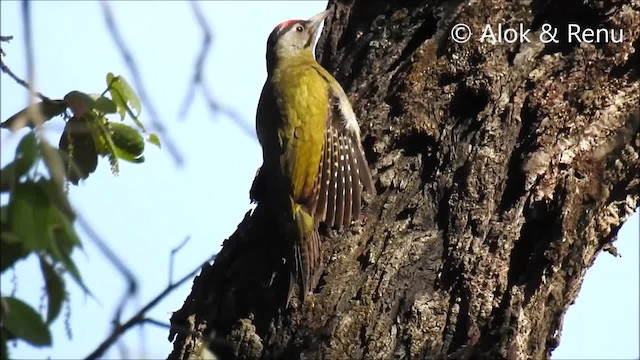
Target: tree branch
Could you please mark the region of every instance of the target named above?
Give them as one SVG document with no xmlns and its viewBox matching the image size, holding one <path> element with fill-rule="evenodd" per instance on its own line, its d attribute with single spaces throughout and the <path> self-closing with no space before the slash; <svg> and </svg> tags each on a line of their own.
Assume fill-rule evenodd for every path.
<svg viewBox="0 0 640 360">
<path fill-rule="evenodd" d="M 31 91 L 32 88 L 30 84 L 26 81 L 17 76 L 4 62 L 0 57 L 0 70 L 6 74 L 10 77 L 18 84 L 26 89 L 26 90 Z M 46 101 L 51 102 L 52 100 L 48 97 L 41 93 L 33 90 L 34 95 L 41 99 L 42 101 Z"/>
<path fill-rule="evenodd" d="M 194 66 L 194 72 L 191 85 L 188 89 L 179 114 L 180 118 L 185 117 L 195 96 L 195 92 L 199 89 L 209 108 L 211 115 L 222 114 L 228 117 L 249 137 L 255 141 L 255 131 L 253 126 L 244 121 L 239 114 L 229 107 L 222 104 L 215 99 L 209 87 L 204 75 L 204 67 L 212 42 L 213 37 L 212 32 L 197 2 L 192 0 L 190 2 L 194 16 L 202 32 L 203 36 L 202 45 Z"/>
<path fill-rule="evenodd" d="M 111 249 L 104 240 L 93 228 L 87 220 L 78 212 L 76 219 L 79 225 L 84 229 L 88 236 L 94 243 L 105 257 L 109 260 L 125 279 L 127 283 L 127 287 L 119 304 L 115 312 L 113 321 L 115 325 L 119 324 L 122 312 L 128 300 L 136 295 L 138 291 L 138 285 L 134 274 Z"/>
<path fill-rule="evenodd" d="M 215 261 L 217 255 L 213 255 L 211 258 L 204 262 L 175 283 L 168 284 L 167 287 L 154 298 L 144 306 L 123 324 L 115 327 L 107 338 L 92 352 L 86 357 L 87 360 L 92 359 L 96 359 L 102 356 L 108 348 L 112 346 L 124 333 L 136 325 L 137 325 L 147 322 L 157 325 L 161 323 L 152 320 L 145 317 L 146 313 L 154 307 L 169 294 L 178 287 L 197 274 L 205 264 L 211 261 Z M 166 326 L 164 323 L 162 326 Z"/>
<path fill-rule="evenodd" d="M 13 36 L 4 36 L 0 35 L 0 42 L 8 42 L 13 39 Z M 5 52 L 3 51 L 1 47 L 0 48 L 0 60 L 2 56 L 6 56 Z"/>
<path fill-rule="evenodd" d="M 173 282 L 174 268 L 174 263 L 175 255 L 188 243 L 191 238 L 190 236 L 187 236 L 179 245 L 172 249 L 170 254 L 169 273 L 169 278 L 168 282 L 171 283 Z"/>
</svg>

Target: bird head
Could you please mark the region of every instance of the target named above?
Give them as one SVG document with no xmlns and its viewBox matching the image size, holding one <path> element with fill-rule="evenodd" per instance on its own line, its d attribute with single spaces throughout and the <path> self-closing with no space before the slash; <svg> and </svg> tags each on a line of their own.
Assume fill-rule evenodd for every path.
<svg viewBox="0 0 640 360">
<path fill-rule="evenodd" d="M 267 68 L 272 70 L 272 66 L 280 59 L 297 55 L 302 52 L 309 51 L 313 48 L 318 30 L 322 22 L 332 11 L 326 10 L 306 20 L 288 20 L 278 24 L 270 34 L 267 44 Z"/>
</svg>

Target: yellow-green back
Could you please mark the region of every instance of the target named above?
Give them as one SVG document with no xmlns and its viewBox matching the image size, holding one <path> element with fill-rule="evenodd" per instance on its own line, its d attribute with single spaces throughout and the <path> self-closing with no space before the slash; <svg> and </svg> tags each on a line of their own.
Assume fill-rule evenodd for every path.
<svg viewBox="0 0 640 360">
<path fill-rule="evenodd" d="M 269 173 L 280 172 L 280 179 L 288 182 L 292 204 L 294 206 L 311 206 L 316 196 L 325 132 L 328 107 L 329 82 L 322 74 L 326 73 L 315 60 L 310 50 L 279 62 L 265 85 L 258 110 L 257 124 L 260 140 L 264 150 L 265 162 Z M 272 176 L 266 181 L 277 181 L 278 176 Z M 268 186 L 275 190 L 278 186 Z M 280 149 L 270 149 L 276 146 Z"/>
</svg>

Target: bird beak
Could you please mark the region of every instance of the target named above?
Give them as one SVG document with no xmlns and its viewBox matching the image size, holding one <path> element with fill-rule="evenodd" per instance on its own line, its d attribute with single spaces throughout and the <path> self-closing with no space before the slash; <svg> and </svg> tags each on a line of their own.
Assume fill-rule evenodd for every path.
<svg viewBox="0 0 640 360">
<path fill-rule="evenodd" d="M 313 29 L 313 31 L 314 35 L 317 31 L 320 25 L 332 12 L 331 10 L 326 10 L 312 17 L 307 21 L 308 27 L 308 28 Z"/>
</svg>

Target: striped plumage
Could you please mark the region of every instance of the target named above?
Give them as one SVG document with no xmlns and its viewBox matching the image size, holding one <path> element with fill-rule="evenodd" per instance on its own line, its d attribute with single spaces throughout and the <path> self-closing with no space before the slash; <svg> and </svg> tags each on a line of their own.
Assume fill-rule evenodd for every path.
<svg viewBox="0 0 640 360">
<path fill-rule="evenodd" d="M 312 52 L 313 42 L 320 24 L 329 13 L 324 11 L 307 21 L 293 20 L 283 22 L 274 29 L 269 38 L 267 49 L 267 63 L 268 77 L 264 85 L 257 111 L 256 124 L 258 138 L 263 149 L 263 163 L 256 182 L 261 182 L 266 194 L 258 202 L 265 201 L 276 216 L 282 231 L 292 247 L 291 285 L 289 295 L 295 279 L 299 281 L 301 297 L 312 290 L 321 258 L 319 236 L 317 230 L 320 221 L 337 228 L 347 226 L 360 215 L 362 188 L 374 193 L 374 187 L 369 168 L 361 145 L 360 132 L 355 115 L 344 91 L 334 78 L 316 62 Z"/>
<path fill-rule="evenodd" d="M 314 211 L 314 216 L 317 221 L 323 221 L 328 225 L 339 229 L 343 226 L 347 226 L 360 216 L 362 184 L 368 192 L 374 192 L 374 187 L 368 164 L 362 148 L 358 124 L 350 104 L 342 88 L 338 86 L 329 86 L 329 110 L 327 114 L 324 136 L 324 143 L 319 178 L 319 189 Z"/>
</svg>

